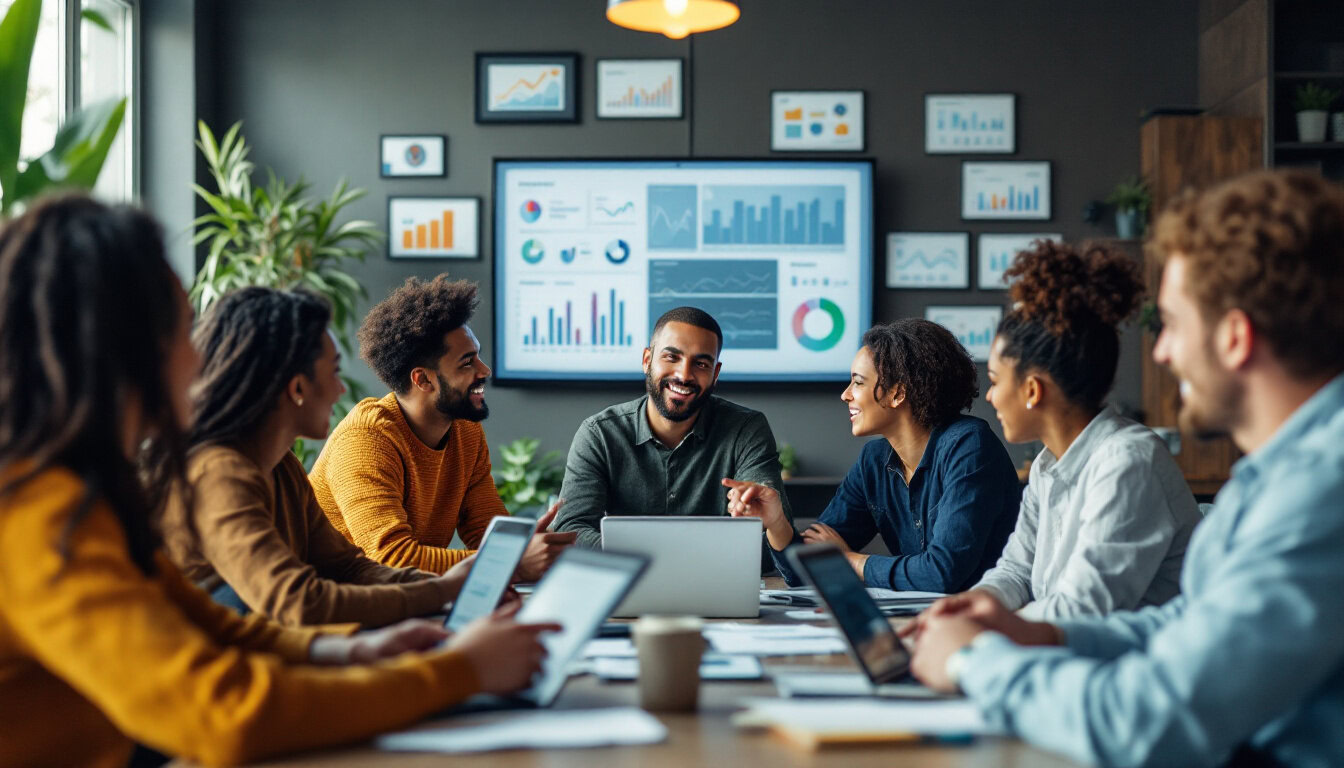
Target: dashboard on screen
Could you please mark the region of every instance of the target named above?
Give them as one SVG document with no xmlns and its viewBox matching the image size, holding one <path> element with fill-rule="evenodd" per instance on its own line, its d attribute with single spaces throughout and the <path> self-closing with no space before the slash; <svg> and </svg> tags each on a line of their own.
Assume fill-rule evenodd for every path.
<svg viewBox="0 0 1344 768">
<path fill-rule="evenodd" d="M 553 161 L 500 160 L 495 163 L 494 296 L 494 377 L 503 380 L 602 380 L 642 378 L 641 355 L 655 320 L 669 308 L 697 306 L 716 318 L 724 333 L 721 380 L 806 381 L 847 378 L 851 359 L 871 321 L 872 271 L 872 165 L 870 161 L 700 160 L 614 161 Z"/>
</svg>

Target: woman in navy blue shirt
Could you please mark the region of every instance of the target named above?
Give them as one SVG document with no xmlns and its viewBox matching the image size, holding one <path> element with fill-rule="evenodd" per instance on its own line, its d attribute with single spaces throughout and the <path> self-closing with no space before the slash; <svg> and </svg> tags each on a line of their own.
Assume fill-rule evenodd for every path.
<svg viewBox="0 0 1344 768">
<path fill-rule="evenodd" d="M 962 414 L 978 394 L 976 365 L 953 335 L 940 325 L 921 319 L 903 319 L 868 330 L 852 364 L 850 382 L 840 397 L 847 405 L 851 431 L 857 437 L 881 437 L 868 443 L 817 522 L 799 535 L 783 513 L 779 491 L 768 486 L 725 479 L 730 515 L 761 517 L 778 569 L 790 585 L 801 583 L 782 554 L 793 543 L 831 542 L 840 547 L 866 585 L 904 591 L 958 592 L 971 586 L 995 563 L 1015 525 L 1022 490 L 1005 448 L 984 420 Z M 858 552 L 880 535 L 891 556 L 868 555 Z"/>
</svg>

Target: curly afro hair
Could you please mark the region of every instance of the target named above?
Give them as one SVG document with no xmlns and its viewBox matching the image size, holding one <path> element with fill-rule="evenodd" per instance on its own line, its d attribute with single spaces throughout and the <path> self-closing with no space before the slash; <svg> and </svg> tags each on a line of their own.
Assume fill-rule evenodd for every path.
<svg viewBox="0 0 1344 768">
<path fill-rule="evenodd" d="M 396 393 L 403 394 L 410 388 L 410 372 L 417 367 L 436 368 L 438 359 L 447 353 L 444 336 L 468 323 L 479 303 L 476 284 L 464 280 L 450 281 L 445 273 L 428 282 L 412 277 L 385 299 L 371 309 L 358 332 L 361 356 L 380 379 Z"/>
<path fill-rule="evenodd" d="M 879 376 L 874 391 L 890 392 L 894 389 L 903 390 L 913 417 L 923 427 L 932 429 L 948 425 L 970 407 L 978 392 L 977 370 L 970 356 L 952 333 L 941 325 L 920 318 L 908 318 L 872 327 L 863 336 L 862 343 L 871 355 Z"/>
<path fill-rule="evenodd" d="M 1136 313 L 1144 291 L 1138 263 L 1126 255 L 1092 243 L 1081 248 L 1049 240 L 1037 240 L 1030 249 L 1020 252 L 1005 275 L 1012 281 L 1013 310 L 1001 321 L 997 334 L 1006 341 L 1000 356 L 1016 361 L 1017 374 L 1039 371 L 1048 374 L 1069 401 L 1089 410 L 1099 410 L 1114 381 L 1119 355 L 1118 325 Z"/>
</svg>

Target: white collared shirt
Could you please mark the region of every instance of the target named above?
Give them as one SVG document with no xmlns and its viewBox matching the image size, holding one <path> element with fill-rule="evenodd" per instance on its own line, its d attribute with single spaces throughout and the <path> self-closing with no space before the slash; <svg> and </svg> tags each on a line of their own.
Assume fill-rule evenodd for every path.
<svg viewBox="0 0 1344 768">
<path fill-rule="evenodd" d="M 1018 610 L 1027 619 L 1046 620 L 1085 616 L 1103 616 L 1115 611 L 1163 604 L 1179 593 L 1179 577 L 1187 544 L 1200 515 L 1195 499 L 1164 442 L 1146 427 L 1105 408 L 1087 426 L 1058 460 L 1047 448 L 1034 460 L 1016 527 L 995 567 L 985 573 L 976 588 L 990 589 L 1010 610 Z"/>
</svg>

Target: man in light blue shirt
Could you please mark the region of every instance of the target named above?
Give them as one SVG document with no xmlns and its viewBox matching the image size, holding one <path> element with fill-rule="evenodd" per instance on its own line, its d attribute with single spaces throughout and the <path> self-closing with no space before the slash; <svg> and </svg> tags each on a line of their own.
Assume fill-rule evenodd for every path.
<svg viewBox="0 0 1344 768">
<path fill-rule="evenodd" d="M 1182 595 L 1165 605 L 1099 619 L 1048 624 L 1027 621 L 974 594 L 937 604 L 918 623 L 914 673 L 933 688 L 964 690 L 991 720 L 1035 744 L 1086 762 L 1108 765 L 1344 765 L 1344 190 L 1304 171 L 1251 174 L 1177 203 L 1155 224 L 1154 245 L 1167 257 L 1158 305 L 1164 325 L 1153 355 L 1181 379 L 1181 427 L 1195 433 L 1226 432 L 1245 452 L 1208 517 L 1195 531 L 1181 578 Z"/>
</svg>

